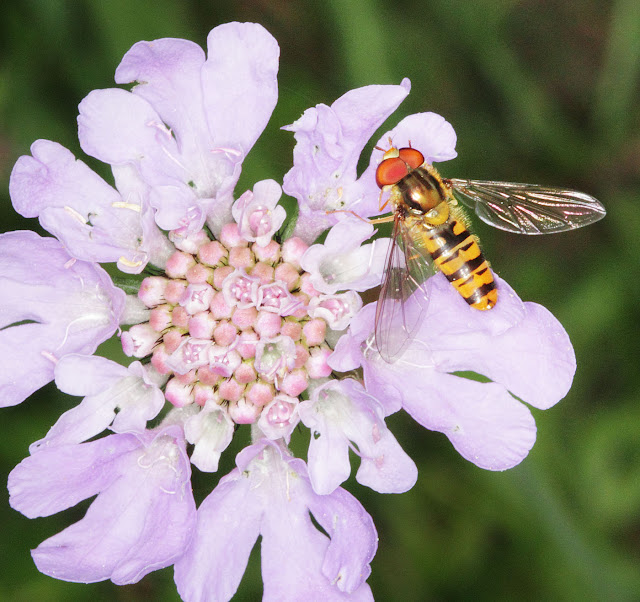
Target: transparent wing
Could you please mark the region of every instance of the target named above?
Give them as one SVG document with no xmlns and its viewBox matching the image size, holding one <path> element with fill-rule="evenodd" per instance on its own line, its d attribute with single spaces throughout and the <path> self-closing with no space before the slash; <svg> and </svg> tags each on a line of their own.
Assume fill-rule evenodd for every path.
<svg viewBox="0 0 640 602">
<path fill-rule="evenodd" d="M 455 179 L 450 179 L 455 198 L 474 211 L 485 222 L 494 227 L 511 232 L 532 235 L 567 231 L 587 225 L 602 219 L 607 214 L 602 204 L 592 196 L 578 191 L 529 184 Z"/>
<path fill-rule="evenodd" d="M 381 289 L 376 311 L 375 331 L 376 345 L 380 354 L 385 361 L 391 363 L 400 355 L 414 335 L 428 305 L 428 295 L 426 285 L 427 279 L 435 273 L 429 254 L 416 245 L 402 220 L 396 217 L 390 247 L 387 255 L 385 277 Z"/>
</svg>

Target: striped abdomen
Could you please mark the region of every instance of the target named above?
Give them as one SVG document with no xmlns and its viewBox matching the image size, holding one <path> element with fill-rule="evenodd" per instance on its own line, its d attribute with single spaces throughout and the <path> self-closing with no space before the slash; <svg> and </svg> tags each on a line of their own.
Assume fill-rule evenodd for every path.
<svg viewBox="0 0 640 602">
<path fill-rule="evenodd" d="M 460 294 L 464 297 L 468 304 L 476 309 L 483 310 L 491 309 L 497 303 L 497 289 L 492 273 L 475 239 L 461 222 L 452 218 L 443 224 L 429 229 L 424 234 L 424 245 L 433 258 L 434 262 Z"/>
</svg>

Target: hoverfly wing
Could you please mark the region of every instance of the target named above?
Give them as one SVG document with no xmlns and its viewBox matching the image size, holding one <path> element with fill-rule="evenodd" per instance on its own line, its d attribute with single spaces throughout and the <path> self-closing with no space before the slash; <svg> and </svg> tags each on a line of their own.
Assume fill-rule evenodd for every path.
<svg viewBox="0 0 640 602">
<path fill-rule="evenodd" d="M 449 179 L 456 199 L 474 211 L 481 220 L 494 227 L 511 232 L 532 235 L 560 232 L 571 230 L 593 223 L 603 218 L 606 212 L 602 204 L 592 196 L 577 191 L 530 184 L 454 179 Z"/>
<path fill-rule="evenodd" d="M 428 253 L 421 251 L 414 243 L 403 221 L 396 217 L 386 263 L 385 278 L 382 285 L 376 309 L 375 326 L 375 337 L 377 349 L 384 360 L 389 363 L 393 362 L 404 350 L 415 334 L 428 305 L 427 280 L 434 272 Z"/>
</svg>

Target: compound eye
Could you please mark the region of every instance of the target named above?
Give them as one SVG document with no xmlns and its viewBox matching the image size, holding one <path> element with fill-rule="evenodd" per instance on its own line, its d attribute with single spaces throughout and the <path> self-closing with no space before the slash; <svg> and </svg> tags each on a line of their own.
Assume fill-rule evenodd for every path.
<svg viewBox="0 0 640 602">
<path fill-rule="evenodd" d="M 381 189 L 382 187 L 395 184 L 408 174 L 407 163 L 406 161 L 399 157 L 394 157 L 392 158 L 384 159 L 378 166 L 376 170 L 376 183 Z"/>
<path fill-rule="evenodd" d="M 422 153 L 416 149 L 409 147 L 399 149 L 399 158 L 409 165 L 411 169 L 415 169 L 420 166 L 426 161 Z"/>
</svg>

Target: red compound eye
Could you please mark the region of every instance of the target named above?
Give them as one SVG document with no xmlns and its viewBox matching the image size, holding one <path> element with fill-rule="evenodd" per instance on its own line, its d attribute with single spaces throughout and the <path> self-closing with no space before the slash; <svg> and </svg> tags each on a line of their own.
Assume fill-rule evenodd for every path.
<svg viewBox="0 0 640 602">
<path fill-rule="evenodd" d="M 376 183 L 381 188 L 386 186 L 395 184 L 408 174 L 409 169 L 415 169 L 424 163 L 424 157 L 420 151 L 409 147 L 398 149 L 398 156 L 385 159 L 378 165 L 376 172 Z"/>
<path fill-rule="evenodd" d="M 405 176 L 407 175 L 408 171 L 406 162 L 398 157 L 394 157 L 383 160 L 378 166 L 376 172 L 376 183 L 381 188 L 385 186 L 395 184 Z"/>
<path fill-rule="evenodd" d="M 410 147 L 400 148 L 398 152 L 400 158 L 405 162 L 413 169 L 417 168 L 425 162 L 423 154 L 419 151 Z"/>
</svg>

